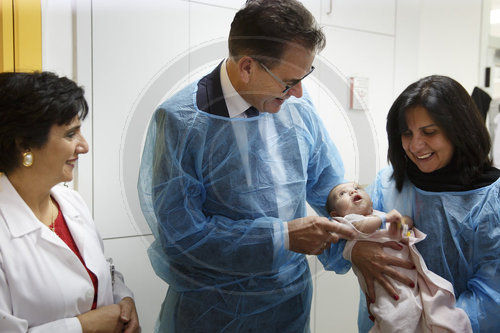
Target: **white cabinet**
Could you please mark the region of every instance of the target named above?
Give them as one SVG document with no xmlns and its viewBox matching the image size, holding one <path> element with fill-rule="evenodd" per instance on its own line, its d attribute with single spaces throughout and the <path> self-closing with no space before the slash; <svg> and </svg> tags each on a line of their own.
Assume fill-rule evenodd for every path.
<svg viewBox="0 0 500 333">
<path fill-rule="evenodd" d="M 128 236 L 150 232 L 143 224 L 139 226 L 134 218 L 138 205 L 132 208 L 128 204 L 131 197 L 137 197 L 135 186 L 140 156 L 140 148 L 143 133 L 135 128 L 137 146 L 125 146 L 123 139 L 130 128 L 133 107 L 143 90 L 166 64 L 189 47 L 189 9 L 187 3 L 179 0 L 172 1 L 150 0 L 139 3 L 133 0 L 94 1 L 92 8 L 93 36 L 92 42 L 93 60 L 92 66 L 93 84 L 93 145 L 92 150 L 94 165 L 94 217 L 101 234 L 105 238 Z M 146 126 L 152 110 L 141 110 L 144 115 L 142 126 Z M 134 174 L 135 180 L 130 178 Z"/>
<path fill-rule="evenodd" d="M 346 151 L 343 157 L 346 169 L 346 177 L 355 176 L 355 180 L 367 185 L 373 181 L 376 173 L 380 167 L 385 165 L 385 158 L 387 151 L 385 124 L 386 115 L 393 101 L 394 57 L 394 37 L 385 35 L 325 26 L 324 30 L 327 37 L 327 44 L 320 56 L 328 61 L 330 67 L 334 67 L 347 81 L 349 77 L 358 77 L 367 78 L 369 83 L 369 96 L 366 110 L 350 110 L 345 96 L 340 102 L 343 109 L 343 118 L 347 119 L 350 133 L 333 133 L 332 136 L 340 151 Z M 347 94 L 349 88 L 347 83 L 343 87 L 339 86 L 336 90 L 336 95 Z M 354 152 L 349 153 L 345 147 L 346 143 L 348 145 L 354 144 Z M 320 108 L 330 108 L 321 101 Z M 353 175 L 352 170 L 357 170 Z"/>
<path fill-rule="evenodd" d="M 320 17 L 321 24 L 358 30 L 391 35 L 395 35 L 396 0 L 322 0 L 321 16 Z"/>
</svg>

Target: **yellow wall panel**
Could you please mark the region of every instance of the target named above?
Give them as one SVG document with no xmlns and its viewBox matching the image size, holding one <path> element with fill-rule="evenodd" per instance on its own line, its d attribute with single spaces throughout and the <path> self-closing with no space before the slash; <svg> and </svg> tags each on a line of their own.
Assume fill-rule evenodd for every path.
<svg viewBox="0 0 500 333">
<path fill-rule="evenodd" d="M 14 71 L 14 44 L 13 21 L 13 0 L 0 0 L 0 72 L 10 71 Z"/>
<path fill-rule="evenodd" d="M 41 26 L 41 5 L 40 0 L 14 0 L 14 49 L 15 71 L 41 71 L 42 67 L 42 49 Z"/>
</svg>

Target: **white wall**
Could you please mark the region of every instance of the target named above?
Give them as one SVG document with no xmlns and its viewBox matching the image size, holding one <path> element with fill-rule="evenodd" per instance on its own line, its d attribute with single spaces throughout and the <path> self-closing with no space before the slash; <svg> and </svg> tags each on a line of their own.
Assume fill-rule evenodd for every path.
<svg viewBox="0 0 500 333">
<path fill-rule="evenodd" d="M 92 151 L 81 158 L 75 187 L 80 191 L 91 208 L 97 225 L 104 239 L 107 255 L 112 256 L 136 295 L 143 332 L 151 331 L 167 286 L 154 274 L 146 254 L 146 249 L 151 240 L 150 232 L 140 212 L 135 191 L 137 172 L 145 127 L 155 105 L 166 96 L 208 71 L 222 58 L 226 56 L 225 43 L 232 18 L 243 1 L 225 0 L 188 1 L 184 0 L 42 0 L 43 50 L 43 68 L 72 77 L 85 87 L 92 113 L 84 123 L 84 130 Z M 470 91 L 480 80 L 481 0 L 304 0 L 305 4 L 323 25 L 327 40 L 327 47 L 316 59 L 317 70 L 305 83 L 344 159 L 347 177 L 366 183 L 370 183 L 378 169 L 386 164 L 385 116 L 394 98 L 410 83 L 423 76 L 435 73 L 449 75 L 459 80 Z M 313 332 L 356 331 L 358 287 L 352 272 L 342 276 L 324 270 L 314 257 L 309 257 L 315 280 L 315 289 L 311 327 Z M 350 110 L 348 106 L 348 80 L 351 76 L 369 78 L 369 94 L 364 110 Z"/>
</svg>

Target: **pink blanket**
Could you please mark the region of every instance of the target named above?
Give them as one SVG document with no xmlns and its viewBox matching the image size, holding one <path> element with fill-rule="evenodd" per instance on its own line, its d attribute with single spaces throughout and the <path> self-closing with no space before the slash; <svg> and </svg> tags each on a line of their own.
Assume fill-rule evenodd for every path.
<svg viewBox="0 0 500 333">
<path fill-rule="evenodd" d="M 470 321 L 467 315 L 462 309 L 455 307 L 455 298 L 452 284 L 447 280 L 430 271 L 427 267 L 422 257 L 414 245 L 425 239 L 426 235 L 413 227 L 409 242 L 409 246 L 403 245 L 403 250 L 397 251 L 390 248 L 384 248 L 385 253 L 404 259 L 410 258 L 416 266 L 416 270 L 410 270 L 394 267 L 414 280 L 416 288 L 411 288 L 393 279 L 389 278 L 397 290 L 400 297 L 398 301 L 388 295 L 381 285 L 375 282 L 376 302 L 370 305 L 370 311 L 376 319 L 371 332 L 472 332 Z M 389 238 L 387 230 L 379 230 L 369 235 L 359 232 L 356 240 L 348 241 L 344 251 L 344 257 L 349 261 L 352 248 L 357 241 L 365 241 L 384 242 L 394 240 Z M 363 276 L 353 264 L 353 270 L 357 277 L 362 290 L 366 293 L 367 288 Z M 334 218 L 339 222 L 351 224 L 342 218 Z"/>
</svg>

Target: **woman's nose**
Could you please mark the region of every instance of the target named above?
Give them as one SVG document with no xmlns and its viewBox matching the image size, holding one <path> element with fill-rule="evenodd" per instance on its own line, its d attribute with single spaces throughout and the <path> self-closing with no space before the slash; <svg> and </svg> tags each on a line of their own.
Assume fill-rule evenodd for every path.
<svg viewBox="0 0 500 333">
<path fill-rule="evenodd" d="M 410 151 L 414 152 L 418 152 L 425 144 L 421 137 L 419 136 L 413 136 L 409 144 Z"/>
<path fill-rule="evenodd" d="M 89 151 L 89 147 L 87 142 L 83 136 L 82 135 L 79 143 L 77 146 L 77 153 L 80 154 L 84 154 L 88 152 Z"/>
</svg>

